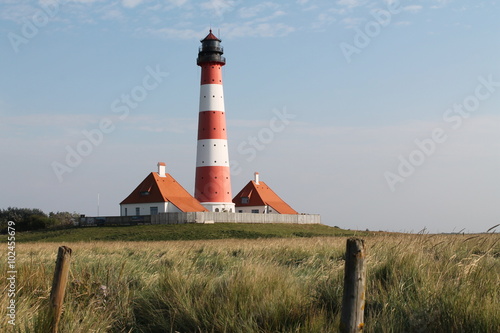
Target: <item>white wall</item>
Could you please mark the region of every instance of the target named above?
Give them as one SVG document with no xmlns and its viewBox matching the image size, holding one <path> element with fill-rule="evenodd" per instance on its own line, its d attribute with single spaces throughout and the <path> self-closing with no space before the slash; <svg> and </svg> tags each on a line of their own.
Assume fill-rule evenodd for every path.
<svg viewBox="0 0 500 333">
<path fill-rule="evenodd" d="M 233 213 L 238 211 L 235 211 L 235 204 L 231 202 L 231 203 L 211 202 L 201 202 L 201 203 L 208 211 L 213 212 L 229 212 Z"/>
<path fill-rule="evenodd" d="M 260 214 L 264 213 L 265 214 L 277 214 L 279 213 L 272 208 L 273 207 L 267 206 L 246 206 L 242 207 L 236 207 L 235 213 L 252 213 L 252 210 L 258 209 Z"/>
<path fill-rule="evenodd" d="M 120 215 L 125 217 L 125 208 L 127 208 L 127 216 L 136 216 L 136 208 L 139 207 L 140 211 L 140 215 L 150 215 L 150 207 L 158 207 L 158 213 L 175 212 L 181 212 L 176 206 L 169 202 L 158 202 L 156 203 L 150 203 L 128 204 L 120 205 Z"/>
</svg>

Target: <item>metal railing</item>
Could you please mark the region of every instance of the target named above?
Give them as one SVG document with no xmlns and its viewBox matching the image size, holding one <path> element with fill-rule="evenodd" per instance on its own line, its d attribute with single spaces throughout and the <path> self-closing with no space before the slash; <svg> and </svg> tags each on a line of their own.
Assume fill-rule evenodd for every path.
<svg viewBox="0 0 500 333">
<path fill-rule="evenodd" d="M 219 54 L 210 54 L 206 55 L 199 55 L 197 59 L 197 64 L 200 65 L 201 63 L 212 62 L 222 63 L 225 64 L 226 62 L 226 61 L 225 57 L 224 57 Z"/>
<path fill-rule="evenodd" d="M 199 47 L 199 52 L 216 52 L 223 53 L 223 47 L 207 46 L 204 47 L 202 46 Z"/>
</svg>

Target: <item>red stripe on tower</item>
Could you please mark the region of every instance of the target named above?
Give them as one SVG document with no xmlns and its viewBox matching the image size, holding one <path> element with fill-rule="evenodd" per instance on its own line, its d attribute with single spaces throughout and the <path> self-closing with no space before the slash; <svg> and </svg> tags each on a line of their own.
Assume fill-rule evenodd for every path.
<svg viewBox="0 0 500 333">
<path fill-rule="evenodd" d="M 195 198 L 210 211 L 217 212 L 234 212 L 235 206 L 232 200 L 228 151 L 225 115 L 222 79 L 222 68 L 225 64 L 225 59 L 222 55 L 223 49 L 220 44 L 221 40 L 216 37 L 211 30 L 209 34 L 201 41 L 202 45 L 199 49 L 197 65 L 201 67 L 201 81 L 199 111 L 198 134 L 195 188 Z"/>
</svg>

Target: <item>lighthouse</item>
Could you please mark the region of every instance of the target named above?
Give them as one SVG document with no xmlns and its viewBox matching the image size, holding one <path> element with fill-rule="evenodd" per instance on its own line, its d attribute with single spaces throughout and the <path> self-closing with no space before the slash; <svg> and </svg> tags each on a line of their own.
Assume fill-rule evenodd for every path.
<svg viewBox="0 0 500 333">
<path fill-rule="evenodd" d="M 224 49 L 220 46 L 221 41 L 211 31 L 201 42 L 197 60 L 197 65 L 201 67 L 201 80 L 199 110 L 195 187 L 195 197 L 204 207 L 213 212 L 235 212 L 235 205 L 232 201 L 229 160 L 222 77 L 222 68 L 225 64 L 225 59 L 222 55 Z"/>
</svg>

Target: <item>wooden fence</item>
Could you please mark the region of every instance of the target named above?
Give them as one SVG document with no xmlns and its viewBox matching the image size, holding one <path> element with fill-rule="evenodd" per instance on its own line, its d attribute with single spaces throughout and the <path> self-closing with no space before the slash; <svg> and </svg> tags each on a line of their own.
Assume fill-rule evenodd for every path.
<svg viewBox="0 0 500 333">
<path fill-rule="evenodd" d="M 242 213 L 192 212 L 175 212 L 171 213 L 160 213 L 156 215 L 132 216 L 115 216 L 93 217 L 80 217 L 79 226 L 97 226 L 120 225 L 157 224 L 176 224 L 199 223 L 274 223 L 297 224 L 321 224 L 321 216 L 316 214 L 264 214 Z"/>
</svg>

